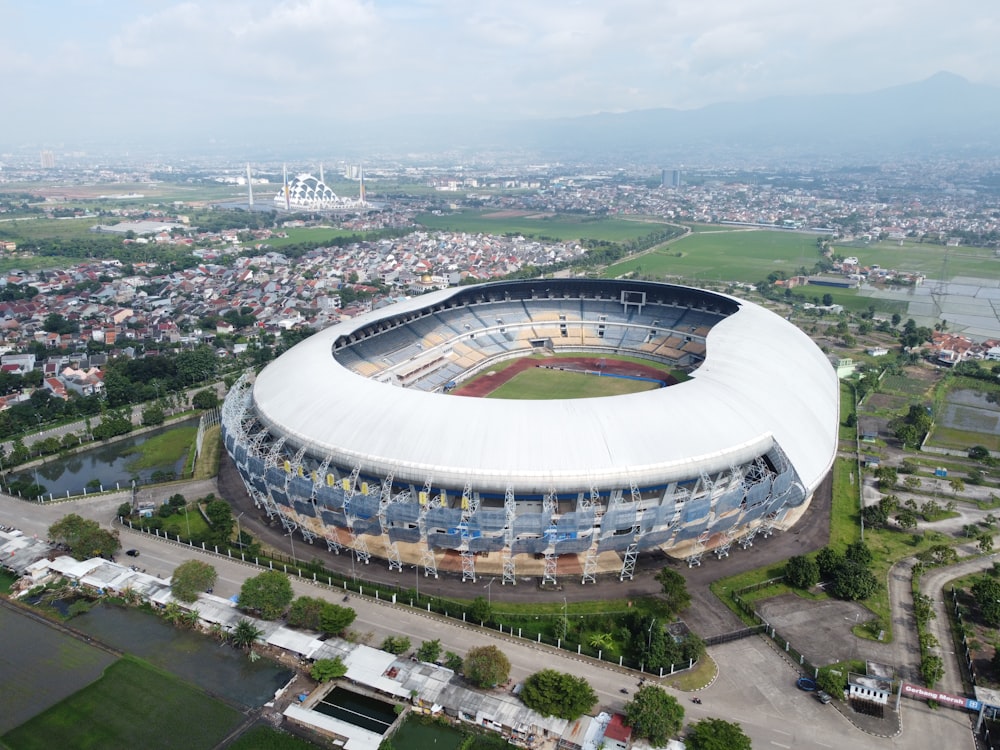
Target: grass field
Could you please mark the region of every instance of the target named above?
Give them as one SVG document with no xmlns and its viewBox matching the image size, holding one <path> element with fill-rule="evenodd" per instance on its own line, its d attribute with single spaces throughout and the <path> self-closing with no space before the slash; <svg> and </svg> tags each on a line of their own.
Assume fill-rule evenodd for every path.
<svg viewBox="0 0 1000 750">
<path fill-rule="evenodd" d="M 966 276 L 987 279 L 1000 279 L 1000 259 L 991 248 L 968 247 L 946 248 L 939 245 L 923 244 L 913 241 L 886 241 L 868 244 L 852 243 L 834 246 L 834 253 L 846 256 L 856 256 L 862 265 L 878 264 L 882 267 L 922 273 L 931 279 L 941 279 L 946 252 L 948 260 L 947 272 L 949 279 L 959 276 Z"/>
<path fill-rule="evenodd" d="M 755 230 L 718 230 L 714 232 L 698 232 L 678 240 L 665 247 L 608 267 L 604 273 L 605 277 L 614 278 L 630 273 L 658 278 L 667 277 L 679 277 L 692 280 L 755 282 L 766 278 L 772 271 L 782 271 L 791 276 L 802 266 L 810 270 L 820 258 L 815 235 L 788 232 Z"/>
<path fill-rule="evenodd" d="M 244 733 L 235 741 L 227 746 L 227 750 L 314 750 L 319 746 L 308 742 L 295 736 L 268 726 L 256 726 Z"/>
<path fill-rule="evenodd" d="M 128 464 L 129 470 L 134 471 L 174 464 L 188 453 L 195 439 L 197 429 L 194 425 L 171 429 L 151 437 L 131 451 L 131 455 L 136 455 Z"/>
<path fill-rule="evenodd" d="M 323 243 L 337 238 L 357 235 L 364 236 L 365 233 L 343 230 L 332 227 L 296 227 L 287 229 L 288 238 L 274 237 L 267 240 L 268 245 L 279 248 L 300 243 L 314 242 Z"/>
<path fill-rule="evenodd" d="M 86 748 L 191 748 L 213 748 L 240 720 L 239 712 L 190 685 L 138 659 L 126 656 L 108 667 L 101 678 L 0 738 L 12 750 L 40 750 Z"/>
<path fill-rule="evenodd" d="M 614 241 L 625 241 L 641 237 L 664 228 L 664 223 L 648 221 L 607 218 L 595 219 L 570 215 L 551 216 L 539 213 L 520 215 L 502 215 L 497 212 L 462 211 L 458 213 L 442 215 L 422 214 L 416 217 L 417 222 L 430 229 L 475 233 L 508 234 L 551 238 L 557 240 L 575 240 L 583 238 Z"/>
<path fill-rule="evenodd" d="M 583 373 L 537 368 L 531 368 L 518 374 L 486 396 L 488 398 L 534 400 L 593 398 L 618 395 L 656 389 L 656 384 L 613 377 L 599 377 Z"/>
</svg>

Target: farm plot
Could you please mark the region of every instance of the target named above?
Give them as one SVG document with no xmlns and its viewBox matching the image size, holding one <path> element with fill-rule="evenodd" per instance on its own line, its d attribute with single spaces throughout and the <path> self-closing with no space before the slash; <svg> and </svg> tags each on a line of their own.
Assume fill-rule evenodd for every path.
<svg viewBox="0 0 1000 750">
<path fill-rule="evenodd" d="M 49 625 L 7 606 L 0 606 L 0 630 L 3 634 L 4 646 L 0 662 L 0 705 L 4 706 L 0 714 L 0 734 L 10 730 L 97 680 L 105 669 L 115 661 L 115 657 Z"/>
</svg>

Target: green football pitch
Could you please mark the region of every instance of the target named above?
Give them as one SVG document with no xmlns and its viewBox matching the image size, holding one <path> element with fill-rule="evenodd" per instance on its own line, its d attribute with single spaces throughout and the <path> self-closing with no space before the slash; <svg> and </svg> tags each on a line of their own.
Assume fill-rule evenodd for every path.
<svg viewBox="0 0 1000 750">
<path fill-rule="evenodd" d="M 653 383 L 616 377 L 603 377 L 586 373 L 538 368 L 531 368 L 518 374 L 486 396 L 486 398 L 532 400 L 573 399 L 620 395 L 655 389 L 660 387 Z"/>
</svg>

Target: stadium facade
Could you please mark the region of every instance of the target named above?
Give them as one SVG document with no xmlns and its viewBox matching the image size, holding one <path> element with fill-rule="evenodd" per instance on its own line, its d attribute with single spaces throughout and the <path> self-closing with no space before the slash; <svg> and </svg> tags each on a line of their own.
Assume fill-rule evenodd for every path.
<svg viewBox="0 0 1000 750">
<path fill-rule="evenodd" d="M 617 554 L 621 578 L 631 578 L 638 552 L 659 547 L 696 565 L 708 549 L 722 557 L 735 542 L 745 546 L 798 518 L 832 465 L 837 446 L 839 388 L 835 372 L 819 348 L 798 328 L 760 306 L 722 294 L 668 284 L 618 280 L 549 279 L 485 284 L 434 292 L 337 324 L 307 339 L 267 366 L 253 382 L 242 378 L 225 400 L 222 420 L 225 445 L 255 502 L 285 527 L 338 552 L 345 546 L 366 563 L 373 551 L 401 570 L 400 546 L 435 576 L 441 554 L 459 554 L 463 579 L 475 580 L 477 555 L 496 553 L 502 561 L 503 583 L 514 583 L 519 559 L 543 558 L 545 580 L 555 581 L 560 555 L 579 555 L 584 582 L 593 581 L 599 560 Z M 469 398 L 448 394 L 456 385 L 504 359 L 549 352 L 575 352 L 596 357 L 626 355 L 690 372 L 690 379 L 668 387 L 621 396 L 539 401 Z"/>
</svg>

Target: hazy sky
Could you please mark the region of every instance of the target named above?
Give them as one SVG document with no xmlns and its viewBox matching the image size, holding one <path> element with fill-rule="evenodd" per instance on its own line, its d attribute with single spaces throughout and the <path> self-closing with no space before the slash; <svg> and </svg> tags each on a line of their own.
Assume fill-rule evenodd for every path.
<svg viewBox="0 0 1000 750">
<path fill-rule="evenodd" d="M 820 3 L 801 0 L 194 0 L 0 0 L 0 113 L 0 147 L 57 139 L 68 146 L 76 137 L 157 132 L 168 122 L 178 132 L 219 131 L 266 119 L 294 129 L 305 121 L 317 124 L 428 113 L 508 120 L 661 107 L 691 108 L 718 101 L 754 99 L 777 94 L 862 92 L 919 80 L 945 69 L 978 83 L 1000 85 L 1000 3 L 989 0 L 841 0 Z"/>
</svg>

